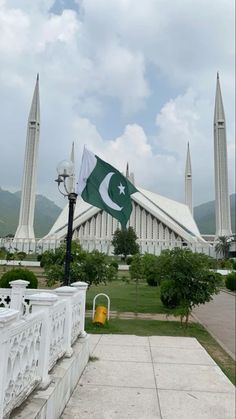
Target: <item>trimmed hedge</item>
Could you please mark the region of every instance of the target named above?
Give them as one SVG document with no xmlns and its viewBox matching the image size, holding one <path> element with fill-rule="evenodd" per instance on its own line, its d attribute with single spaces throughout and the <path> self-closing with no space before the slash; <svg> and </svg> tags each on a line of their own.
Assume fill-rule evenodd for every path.
<svg viewBox="0 0 236 419">
<path fill-rule="evenodd" d="M 236 273 L 234 272 L 229 273 L 226 277 L 225 282 L 225 284 L 226 288 L 232 291 L 236 291 Z"/>
<path fill-rule="evenodd" d="M 22 280 L 29 281 L 29 284 L 27 288 L 37 288 L 38 286 L 38 280 L 34 273 L 31 271 L 27 269 L 19 268 L 14 268 L 4 273 L 0 279 L 0 288 L 10 288 L 10 287 L 9 283 L 12 281 L 22 279 Z"/>
</svg>

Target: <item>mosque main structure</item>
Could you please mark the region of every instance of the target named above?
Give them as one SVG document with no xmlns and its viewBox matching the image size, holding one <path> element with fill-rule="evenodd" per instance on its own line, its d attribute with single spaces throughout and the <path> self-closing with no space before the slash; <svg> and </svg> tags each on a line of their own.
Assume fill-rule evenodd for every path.
<svg viewBox="0 0 236 419">
<path fill-rule="evenodd" d="M 189 143 L 188 143 L 185 172 L 185 204 L 175 201 L 135 185 L 138 191 L 131 196 L 133 209 L 128 225 L 133 227 L 138 237 L 138 242 L 142 253 L 146 252 L 158 254 L 164 249 L 169 248 L 187 246 L 196 251 L 202 251 L 210 254 L 210 246 L 201 235 L 193 217 L 192 190 L 192 172 Z M 33 221 L 36 190 L 36 173 L 40 123 L 39 106 L 39 81 L 37 77 L 29 118 L 26 145 L 19 224 L 15 236 L 14 241 L 18 248 L 24 249 L 26 244 L 34 241 Z M 217 74 L 214 121 L 214 152 L 215 174 L 216 222 L 216 238 L 223 235 L 231 235 L 230 214 L 228 186 L 227 151 L 225 123 L 225 117 L 219 79 L 219 75 Z M 78 239 L 82 247 L 90 251 L 96 249 L 108 254 L 112 254 L 112 237 L 116 229 L 120 227 L 118 221 L 104 211 L 85 202 L 78 196 L 74 213 L 73 230 L 73 239 Z M 57 246 L 61 242 L 65 240 L 67 234 L 68 204 L 63 210 L 47 235 L 39 241 L 43 250 Z M 133 173 L 129 173 L 129 169 L 127 164 L 126 177 L 135 184 Z"/>
</svg>

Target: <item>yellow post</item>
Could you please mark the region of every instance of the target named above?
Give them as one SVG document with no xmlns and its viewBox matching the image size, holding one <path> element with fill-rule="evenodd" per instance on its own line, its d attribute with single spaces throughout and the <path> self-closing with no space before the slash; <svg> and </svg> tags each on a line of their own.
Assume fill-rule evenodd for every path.
<svg viewBox="0 0 236 419">
<path fill-rule="evenodd" d="M 99 305 L 96 308 L 93 320 L 93 324 L 94 323 L 101 325 L 104 325 L 106 320 L 107 312 L 107 308 L 105 306 Z"/>
</svg>

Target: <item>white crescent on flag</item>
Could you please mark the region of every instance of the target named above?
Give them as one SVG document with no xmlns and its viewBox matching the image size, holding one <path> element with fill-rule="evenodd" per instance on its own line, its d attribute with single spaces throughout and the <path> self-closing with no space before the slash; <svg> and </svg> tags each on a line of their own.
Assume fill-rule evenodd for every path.
<svg viewBox="0 0 236 419">
<path fill-rule="evenodd" d="M 101 196 L 102 199 L 107 206 L 115 210 L 120 211 L 124 208 L 119 206 L 109 197 L 108 190 L 111 177 L 114 175 L 114 172 L 109 172 L 105 177 L 101 183 L 99 187 L 99 192 Z"/>
</svg>

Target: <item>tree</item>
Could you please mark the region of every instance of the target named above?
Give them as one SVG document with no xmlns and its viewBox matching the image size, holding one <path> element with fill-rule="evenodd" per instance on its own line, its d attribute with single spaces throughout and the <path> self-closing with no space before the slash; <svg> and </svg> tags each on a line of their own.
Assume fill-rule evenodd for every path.
<svg viewBox="0 0 236 419">
<path fill-rule="evenodd" d="M 159 283 L 159 273 L 158 260 L 158 256 L 146 252 L 142 258 L 142 264 L 143 278 L 145 278 L 149 286 L 157 286 Z"/>
<path fill-rule="evenodd" d="M 149 286 L 157 286 L 159 283 L 159 273 L 158 256 L 149 253 L 145 253 L 141 258 L 141 256 L 137 257 L 136 256 L 132 258 L 132 262 L 131 262 L 129 270 L 132 279 L 133 277 L 137 278 L 133 275 L 139 275 L 139 279 L 141 278 L 146 279 L 147 282 Z"/>
<path fill-rule="evenodd" d="M 222 255 L 224 260 L 229 258 L 229 254 L 231 242 L 231 237 L 227 236 L 219 236 L 217 242 L 215 246 L 215 250 L 217 254 L 218 255 Z"/>
<path fill-rule="evenodd" d="M 71 251 L 70 278 L 72 283 L 79 280 L 87 282 L 89 285 L 93 284 L 97 285 L 102 282 L 105 283 L 115 278 L 117 274 L 117 269 L 109 263 L 108 264 L 106 255 L 97 251 L 90 252 L 90 253 L 83 250 L 78 242 L 72 240 Z M 44 270 L 48 279 L 47 283 L 50 287 L 58 281 L 63 282 L 64 274 L 64 265 L 66 249 L 66 245 L 63 244 L 54 251 L 45 251 L 42 255 L 40 263 Z"/>
<path fill-rule="evenodd" d="M 135 281 L 135 285 L 136 305 L 136 312 L 137 314 L 138 300 L 138 283 L 140 278 L 141 280 L 143 276 L 143 272 L 142 257 L 139 255 L 141 254 L 135 254 L 129 267 L 129 272 L 132 280 L 133 279 Z"/>
<path fill-rule="evenodd" d="M 193 253 L 190 249 L 186 249 L 174 248 L 176 249 L 163 251 L 158 258 L 158 266 L 160 281 L 168 280 L 169 294 L 172 299 L 174 294 L 178 303 L 175 313 L 181 315 L 181 323 L 184 317 L 186 317 L 186 324 L 188 324 L 189 316 L 193 308 L 198 305 L 210 301 L 213 295 L 219 292 L 221 281 L 220 277 L 209 270 L 211 261 L 207 255 L 199 253 Z M 166 286 L 165 295 L 167 297 L 168 288 Z"/>
<path fill-rule="evenodd" d="M 25 252 L 21 251 L 19 251 L 19 253 L 18 251 L 16 255 L 17 259 L 20 259 L 18 260 L 22 261 L 26 258 L 27 254 Z"/>
<path fill-rule="evenodd" d="M 114 248 L 114 254 L 117 255 L 123 255 L 125 262 L 128 255 L 133 255 L 139 253 L 139 246 L 136 242 L 137 238 L 138 238 L 133 228 L 129 227 L 128 229 L 117 229 L 113 235 L 112 244 Z"/>
</svg>

